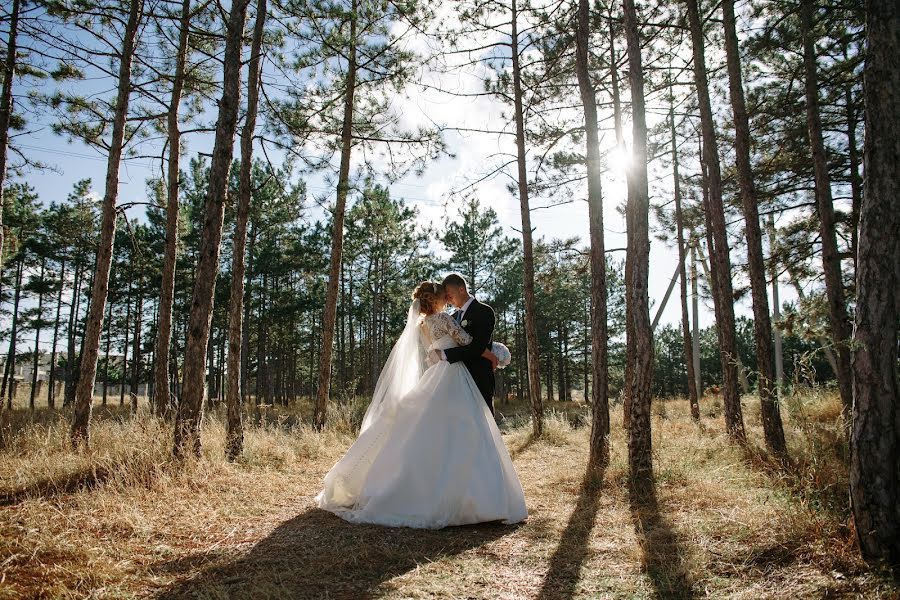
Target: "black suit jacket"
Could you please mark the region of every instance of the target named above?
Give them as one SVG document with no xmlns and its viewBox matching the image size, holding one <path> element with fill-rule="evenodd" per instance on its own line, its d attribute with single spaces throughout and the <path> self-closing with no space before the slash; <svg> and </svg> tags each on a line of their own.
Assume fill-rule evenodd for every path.
<svg viewBox="0 0 900 600">
<path fill-rule="evenodd" d="M 462 318 L 462 328 L 472 336 L 473 341 L 466 346 L 447 349 L 444 352 L 449 363 L 463 362 L 469 371 L 489 408 L 493 411 L 492 401 L 495 387 L 495 379 L 493 370 L 490 362 L 481 356 L 485 349 L 490 349 L 495 322 L 495 317 L 493 309 L 474 298 Z"/>
</svg>

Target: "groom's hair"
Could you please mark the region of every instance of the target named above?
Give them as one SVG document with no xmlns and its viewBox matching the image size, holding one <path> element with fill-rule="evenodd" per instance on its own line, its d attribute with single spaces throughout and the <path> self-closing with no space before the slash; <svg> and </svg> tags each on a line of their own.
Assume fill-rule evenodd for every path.
<svg viewBox="0 0 900 600">
<path fill-rule="evenodd" d="M 452 273 L 443 278 L 442 285 L 445 287 L 450 286 L 461 287 L 467 290 L 467 285 L 466 281 L 460 274 L 456 273 Z"/>
</svg>

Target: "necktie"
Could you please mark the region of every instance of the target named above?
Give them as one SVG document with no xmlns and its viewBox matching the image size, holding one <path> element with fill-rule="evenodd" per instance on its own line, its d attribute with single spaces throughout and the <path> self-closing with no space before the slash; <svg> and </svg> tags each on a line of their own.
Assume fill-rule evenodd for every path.
<svg viewBox="0 0 900 600">
<path fill-rule="evenodd" d="M 455 319 L 457 323 L 460 323 L 462 319 L 463 312 L 460 308 L 460 310 L 457 310 L 454 314 Z"/>
</svg>

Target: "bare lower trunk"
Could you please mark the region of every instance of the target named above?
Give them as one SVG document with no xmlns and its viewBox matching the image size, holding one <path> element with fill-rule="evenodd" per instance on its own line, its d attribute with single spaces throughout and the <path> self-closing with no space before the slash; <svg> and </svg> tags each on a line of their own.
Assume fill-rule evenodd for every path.
<svg viewBox="0 0 900 600">
<path fill-rule="evenodd" d="M 157 335 L 155 347 L 154 388 L 151 410 L 157 415 L 165 417 L 169 414 L 172 406 L 169 384 L 169 356 L 171 344 L 173 304 L 178 241 L 179 177 L 181 135 L 178 118 L 184 84 L 191 11 L 191 0 L 183 0 L 180 16 L 178 50 L 167 119 L 168 141 L 166 228 L 166 235 L 157 322 Z"/>
<path fill-rule="evenodd" d="M 35 328 L 35 342 L 33 360 L 32 376 L 29 405 L 30 409 L 34 411 L 37 393 L 38 381 L 38 374 L 40 351 L 40 345 L 41 323 L 43 319 L 43 293 L 39 293 L 38 297 L 37 318 L 37 325 Z M 39 278 L 42 286 L 44 282 L 45 269 L 46 265 L 46 258 L 42 258 Z"/>
<path fill-rule="evenodd" d="M 704 207 L 712 271 L 713 295 L 723 374 L 723 389 L 726 427 L 730 435 L 743 440 L 745 436 L 738 386 L 738 378 L 733 291 L 731 276 L 731 267 L 723 200 L 723 187 L 705 64 L 704 39 L 697 0 L 686 0 L 693 48 L 694 76 L 701 118 L 704 177 L 707 190 Z"/>
<path fill-rule="evenodd" d="M 762 236 L 759 218 L 758 203 L 750 159 L 750 136 L 749 121 L 745 103 L 734 7 L 734 0 L 722 0 L 724 26 L 730 96 L 734 119 L 736 164 L 745 224 L 744 234 L 746 240 L 752 299 L 761 417 L 766 445 L 769 450 L 780 457 L 786 457 L 787 450 L 779 408 L 773 369 L 772 342 L 772 329 L 769 311 L 766 277 L 762 246 Z"/>
<path fill-rule="evenodd" d="M 138 293 L 135 309 L 135 324 L 134 324 L 131 377 L 129 393 L 131 410 L 132 414 L 137 413 L 140 371 L 141 367 L 141 334 L 143 317 L 143 302 L 139 283 L 137 291 Z"/>
<path fill-rule="evenodd" d="M 131 88 L 131 68 L 135 47 L 135 38 L 143 13 L 143 0 L 131 0 L 119 68 L 116 107 L 109 153 L 105 190 L 95 271 L 92 281 L 91 297 L 82 352 L 79 363 L 79 378 L 75 393 L 75 406 L 71 430 L 72 444 L 89 443 L 89 427 L 99 348 L 108 293 L 109 279 L 115 235 L 120 162 L 123 150 L 125 129 Z"/>
<path fill-rule="evenodd" d="M 691 267 L 692 303 L 692 348 L 693 352 L 692 357 L 692 361 L 694 366 L 695 380 L 695 386 L 699 396 L 703 392 L 700 353 L 699 305 L 698 275 L 697 266 L 697 247 L 698 241 L 692 233 L 691 238 L 691 258 L 692 262 Z"/>
<path fill-rule="evenodd" d="M 524 322 L 527 351 L 527 365 L 531 404 L 533 435 L 538 438 L 542 433 L 543 413 L 541 396 L 540 369 L 536 322 L 535 318 L 536 306 L 534 284 L 534 264 L 532 231 L 527 181 L 524 121 L 521 74 L 519 59 L 518 32 L 518 13 L 517 0 L 511 0 L 511 50 L 515 114 L 517 158 L 517 173 L 523 241 L 523 291 L 525 306 Z"/>
<path fill-rule="evenodd" d="M 895 173 L 900 160 L 900 128 L 897 120 L 896 101 L 900 93 L 900 72 L 895 64 L 900 52 L 900 6 L 895 2 L 872 2 L 867 5 L 866 29 L 868 41 L 864 74 L 866 109 L 866 127 L 864 149 L 865 186 L 860 214 L 857 296 L 853 346 L 853 404 L 850 471 L 850 494 L 856 532 L 863 557 L 871 564 L 887 563 L 900 572 L 900 388 L 897 369 L 898 323 L 900 319 L 900 236 L 900 183 Z"/>
<path fill-rule="evenodd" d="M 226 454 L 227 460 L 235 460 L 243 451 L 243 432 L 241 402 L 241 379 L 243 320 L 244 309 L 245 251 L 250 202 L 252 193 L 251 184 L 253 139 L 256 127 L 261 46 L 266 16 L 266 0 L 257 0 L 256 17 L 249 64 L 247 113 L 241 137 L 241 154 L 238 204 L 233 244 L 232 275 L 229 306 L 228 353 L 226 401 L 227 413 Z"/>
<path fill-rule="evenodd" d="M 682 325 L 683 347 L 688 383 L 690 412 L 693 421 L 699 421 L 700 417 L 699 406 L 699 400 L 693 356 L 693 344 L 688 313 L 687 295 L 686 252 L 684 242 L 683 217 L 680 178 L 678 167 L 678 159 L 674 112 L 674 108 L 670 106 L 670 135 L 673 170 L 673 179 L 675 206 L 676 231 L 680 266 L 679 269 Z"/>
<path fill-rule="evenodd" d="M 17 341 L 19 333 L 18 329 L 19 307 L 21 295 L 21 290 L 23 282 L 23 265 L 24 259 L 20 256 L 16 269 L 15 288 L 12 310 L 12 314 L 10 334 L 10 342 L 3 383 L 3 388 L 0 392 L 0 399 L 3 395 L 7 395 L 7 409 L 12 409 L 14 394 L 14 389 Z"/>
<path fill-rule="evenodd" d="M 176 457 L 200 453 L 200 430 L 205 392 L 205 368 L 213 308 L 216 277 L 218 272 L 225 203 L 240 101 L 242 39 L 249 0 L 234 0 L 228 16 L 224 56 L 223 89 L 220 101 L 201 236 L 185 348 L 183 388 L 176 421 L 173 450 Z"/>
<path fill-rule="evenodd" d="M 628 204 L 631 214 L 631 233 L 627 250 L 632 258 L 632 275 L 626 282 L 626 300 L 632 307 L 633 339 L 627 342 L 633 349 L 634 360 L 632 378 L 624 384 L 630 388 L 631 410 L 628 431 L 628 444 L 629 462 L 632 481 L 640 488 L 648 486 L 652 480 L 652 454 L 650 413 L 653 364 L 653 346 L 649 310 L 648 280 L 649 268 L 649 196 L 647 170 L 647 134 L 644 98 L 644 82 L 638 21 L 634 0 L 624 0 L 624 15 L 629 63 L 632 103 L 632 161 L 628 177 Z"/>
<path fill-rule="evenodd" d="M 824 276 L 829 312 L 832 342 L 836 350 L 837 376 L 846 427 L 850 424 L 849 418 L 852 408 L 852 390 L 849 341 L 850 329 L 842 280 L 840 258 L 837 244 L 830 176 L 827 163 L 819 108 L 817 62 L 813 30 L 815 13 L 814 0 L 800 0 L 800 19 L 803 38 L 803 47 L 807 122 L 815 176 L 815 195 L 820 227 Z"/>
<path fill-rule="evenodd" d="M 600 479 L 609 461 L 609 441 L 610 425 L 608 403 L 607 291 L 606 286 L 606 270 L 603 225 L 603 205 L 596 96 L 590 77 L 589 64 L 590 15 L 589 0 L 579 0 L 578 11 L 576 66 L 579 89 L 584 110 L 586 141 L 586 164 L 588 180 L 588 199 L 590 236 L 591 300 L 591 337 L 592 375 L 594 382 L 593 393 L 591 397 L 592 423 L 588 472 L 596 479 Z"/>
<path fill-rule="evenodd" d="M 48 385 L 48 394 L 47 399 L 49 408 L 55 408 L 56 363 L 57 357 L 57 344 L 59 340 L 59 327 L 61 320 L 62 297 L 65 279 L 65 260 L 63 259 L 60 264 L 59 289 L 57 292 L 56 307 L 56 313 L 49 366 Z"/>
<path fill-rule="evenodd" d="M 783 351 L 782 338 L 782 334 L 777 324 L 780 319 L 779 269 L 779 265 L 775 259 L 776 233 L 774 217 L 774 213 L 769 214 L 768 229 L 770 253 L 772 257 L 771 273 L 772 281 L 772 300 L 773 302 L 772 313 L 775 324 L 773 327 L 774 339 L 775 367 L 775 382 L 776 394 L 780 397 L 784 380 Z"/>
<path fill-rule="evenodd" d="M 351 153 L 353 141 L 353 125 L 354 103 L 357 71 L 355 46 L 357 22 L 355 14 L 351 17 L 350 36 L 352 40 L 344 102 L 344 112 L 341 137 L 342 146 L 336 204 L 334 213 L 329 274 L 322 328 L 322 342 L 319 366 L 318 385 L 314 418 L 314 424 L 317 429 L 322 429 L 325 425 L 327 410 L 327 403 L 330 390 L 331 368 L 337 302 L 343 246 L 343 231 L 347 197 L 349 190 L 349 177 Z M 353 0 L 353 11 L 358 4 Z"/>
</svg>

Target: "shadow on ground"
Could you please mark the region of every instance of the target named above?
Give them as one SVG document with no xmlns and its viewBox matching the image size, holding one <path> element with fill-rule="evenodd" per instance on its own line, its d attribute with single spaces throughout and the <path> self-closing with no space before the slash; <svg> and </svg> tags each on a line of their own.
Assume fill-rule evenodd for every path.
<svg viewBox="0 0 900 600">
<path fill-rule="evenodd" d="M 156 565 L 152 570 L 158 574 L 187 575 L 199 568 L 199 572 L 161 592 L 157 597 L 164 600 L 180 598 L 368 598 L 378 595 L 378 588 L 385 582 L 425 564 L 463 553 L 515 531 L 515 527 L 498 524 L 486 524 L 437 530 L 422 530 L 350 524 L 323 510 L 310 509 L 282 524 L 243 555 L 230 561 L 221 555 L 195 555 Z"/>
<path fill-rule="evenodd" d="M 588 559 L 590 541 L 594 523 L 599 507 L 602 488 L 583 482 L 580 489 L 576 505 L 563 532 L 559 543 L 550 560 L 545 578 L 538 596 L 539 600 L 563 600 L 575 597 L 583 563 Z"/>
<path fill-rule="evenodd" d="M 649 578 L 656 598 L 693 598 L 697 595 L 690 580 L 685 549 L 671 523 L 661 510 L 657 497 L 655 484 L 652 480 L 641 485 L 630 485 L 629 496 L 630 506 L 635 533 L 642 552 L 642 567 Z"/>
<path fill-rule="evenodd" d="M 0 507 L 12 506 L 18 504 L 27 499 L 34 498 L 40 498 L 47 499 L 84 490 L 94 489 L 109 480 L 111 473 L 106 468 L 90 467 L 71 473 L 51 478 L 43 478 L 26 486 L 7 490 L 0 490 Z"/>
</svg>

